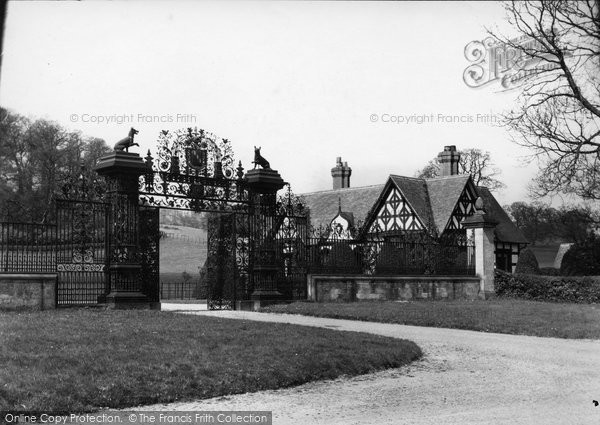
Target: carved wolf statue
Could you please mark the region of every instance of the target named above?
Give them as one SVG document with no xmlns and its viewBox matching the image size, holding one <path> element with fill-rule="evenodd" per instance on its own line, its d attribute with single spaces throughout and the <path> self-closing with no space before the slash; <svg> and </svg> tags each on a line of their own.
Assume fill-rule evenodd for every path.
<svg viewBox="0 0 600 425">
<path fill-rule="evenodd" d="M 270 171 L 270 165 L 268 161 L 263 157 L 262 157 L 260 153 L 261 147 L 256 148 L 258 147 L 254 146 L 255 154 L 253 163 L 255 164 L 254 167 L 256 170 L 256 167 L 260 165 L 263 169 L 269 169 Z"/>
<path fill-rule="evenodd" d="M 128 152 L 128 148 L 132 146 L 140 146 L 136 143 L 134 143 L 134 137 L 137 133 L 138 135 L 138 130 L 137 130 L 132 127 L 129 132 L 128 136 L 125 138 L 117 142 L 114 146 L 114 151 L 122 151 L 124 150 Z"/>
</svg>

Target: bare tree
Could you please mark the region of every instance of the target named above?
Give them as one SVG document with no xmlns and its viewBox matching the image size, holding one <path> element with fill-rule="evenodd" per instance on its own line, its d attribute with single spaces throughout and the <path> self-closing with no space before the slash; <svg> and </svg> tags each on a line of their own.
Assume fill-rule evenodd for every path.
<svg viewBox="0 0 600 425">
<path fill-rule="evenodd" d="M 574 194 L 586 199 L 600 199 L 600 4 L 598 0 L 573 1 L 529 1 L 511 1 L 505 5 L 509 21 L 522 37 L 514 39 L 489 31 L 496 42 L 517 53 L 515 64 L 518 70 L 511 78 L 522 91 L 517 100 L 517 108 L 505 114 L 504 118 L 515 142 L 532 150 L 532 157 L 538 159 L 540 170 L 531 188 L 534 196 L 542 196 L 559 193 Z"/>
<path fill-rule="evenodd" d="M 489 152 L 474 148 L 471 148 L 459 151 L 460 156 L 459 165 L 459 172 L 462 174 L 470 174 L 476 186 L 484 186 L 493 191 L 504 188 L 506 185 L 496 178 L 501 172 L 493 163 Z M 417 171 L 415 176 L 422 178 L 434 178 L 439 176 L 440 170 L 438 159 L 437 157 L 428 162 L 424 168 Z"/>
</svg>

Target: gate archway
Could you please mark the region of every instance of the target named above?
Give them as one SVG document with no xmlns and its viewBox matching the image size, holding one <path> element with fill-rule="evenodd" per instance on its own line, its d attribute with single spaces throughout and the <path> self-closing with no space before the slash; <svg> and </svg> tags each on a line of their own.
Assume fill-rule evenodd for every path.
<svg viewBox="0 0 600 425">
<path fill-rule="evenodd" d="M 137 154 L 118 151 L 101 160 L 96 170 L 107 177 L 112 208 L 113 232 L 118 221 L 136 222 L 137 236 L 124 235 L 122 230 L 111 236 L 111 293 L 122 293 L 125 302 L 135 299 L 132 282 L 135 278 L 135 257 L 139 258 L 137 273 L 140 278 L 138 289 L 149 302 L 159 302 L 159 248 L 160 244 L 159 209 L 164 208 L 209 213 L 207 233 L 208 247 L 206 274 L 208 286 L 207 301 L 209 309 L 234 309 L 246 302 L 252 303 L 257 300 L 290 299 L 305 296 L 306 290 L 298 288 L 298 278 L 294 282 L 296 289 L 290 289 L 290 246 L 301 247 L 304 243 L 290 243 L 290 225 L 302 230 L 293 234 L 295 239 L 305 238 L 307 222 L 301 207 L 293 203 L 290 190 L 278 200 L 276 194 L 285 184 L 276 170 L 270 169 L 267 161 L 259 161 L 266 166 L 245 172 L 240 162 L 236 165 L 231 144 L 228 140 L 197 128 L 188 128 L 172 132 L 161 131 L 155 152 L 149 151 L 143 161 Z M 138 251 L 135 256 L 122 240 L 137 241 Z M 136 176 L 134 183 L 126 183 Z"/>
</svg>

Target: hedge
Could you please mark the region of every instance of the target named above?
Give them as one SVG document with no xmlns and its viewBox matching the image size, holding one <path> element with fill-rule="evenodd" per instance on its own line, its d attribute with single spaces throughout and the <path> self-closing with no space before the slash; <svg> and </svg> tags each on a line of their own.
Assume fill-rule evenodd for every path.
<svg viewBox="0 0 600 425">
<path fill-rule="evenodd" d="M 600 275 L 600 238 L 592 234 L 585 241 L 572 245 L 570 249 L 564 254 L 561 265 L 561 274 L 567 276 Z"/>
<path fill-rule="evenodd" d="M 528 248 L 520 253 L 516 267 L 515 273 L 522 274 L 530 274 L 539 275 L 540 273 L 539 265 L 534 253 L 531 249 Z"/>
<path fill-rule="evenodd" d="M 495 276 L 495 289 L 496 295 L 503 297 L 513 297 L 541 301 L 584 303 L 596 303 L 600 302 L 600 277 L 547 276 L 543 276 L 519 274 L 511 274 L 496 269 Z"/>
<path fill-rule="evenodd" d="M 559 269 L 551 267 L 542 267 L 544 268 L 540 268 L 539 274 L 545 276 L 562 276 Z"/>
</svg>

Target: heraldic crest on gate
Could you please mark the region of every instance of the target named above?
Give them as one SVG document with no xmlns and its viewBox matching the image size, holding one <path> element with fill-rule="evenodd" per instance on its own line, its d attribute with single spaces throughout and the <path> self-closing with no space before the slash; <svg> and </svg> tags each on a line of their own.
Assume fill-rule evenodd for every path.
<svg viewBox="0 0 600 425">
<path fill-rule="evenodd" d="M 234 209 L 236 205 L 246 205 L 250 202 L 241 162 L 235 167 L 232 147 L 230 142 L 213 134 L 197 128 L 189 128 L 171 132 L 164 130 L 159 135 L 156 157 L 152 157 L 150 150 L 145 159 L 147 171 L 140 179 L 140 205 L 200 211 Z"/>
</svg>

